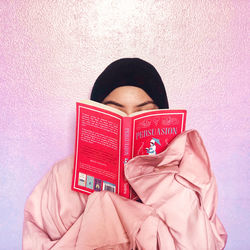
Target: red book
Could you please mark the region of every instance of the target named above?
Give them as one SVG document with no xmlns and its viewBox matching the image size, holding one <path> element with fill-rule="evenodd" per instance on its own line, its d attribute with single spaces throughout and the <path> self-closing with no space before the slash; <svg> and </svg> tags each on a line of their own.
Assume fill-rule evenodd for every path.
<svg viewBox="0 0 250 250">
<path fill-rule="evenodd" d="M 154 155 L 164 151 L 173 138 L 185 130 L 186 114 L 186 110 L 178 110 L 160 109 L 143 111 L 135 113 L 128 116 L 120 110 L 92 101 L 88 100 L 81 103 L 77 103 L 76 134 L 74 168 L 72 186 L 73 190 L 89 194 L 95 191 L 107 190 L 128 198 L 133 198 L 131 190 L 124 174 L 124 167 L 129 160 L 138 155 Z"/>
</svg>

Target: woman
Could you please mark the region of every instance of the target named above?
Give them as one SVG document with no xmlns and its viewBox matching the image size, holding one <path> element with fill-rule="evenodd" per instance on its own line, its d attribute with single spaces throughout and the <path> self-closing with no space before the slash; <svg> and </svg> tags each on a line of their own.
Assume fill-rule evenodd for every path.
<svg viewBox="0 0 250 250">
<path fill-rule="evenodd" d="M 55 165 L 34 190 L 26 203 L 23 236 L 23 249 L 155 249 L 224 249 L 227 236 L 223 227 L 216 215 L 216 206 L 217 192 L 215 179 L 211 171 L 207 154 L 199 134 L 195 131 L 187 131 L 177 137 L 171 142 L 166 150 L 159 155 L 139 156 L 129 161 L 124 172 L 127 179 L 140 198 L 142 202 L 132 201 L 109 192 L 96 192 L 88 196 L 70 190 L 71 185 L 73 166 L 72 158 L 67 159 Z M 163 83 L 158 73 L 152 65 L 140 59 L 131 58 L 117 60 L 107 67 L 95 82 L 91 95 L 91 99 L 119 109 L 128 114 L 142 110 L 162 108 L 168 108 L 168 101 Z"/>
</svg>

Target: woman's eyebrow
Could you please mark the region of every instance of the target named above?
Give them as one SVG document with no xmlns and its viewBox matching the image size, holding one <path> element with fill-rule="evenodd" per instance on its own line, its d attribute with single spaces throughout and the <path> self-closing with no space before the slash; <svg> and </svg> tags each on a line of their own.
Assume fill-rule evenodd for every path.
<svg viewBox="0 0 250 250">
<path fill-rule="evenodd" d="M 110 104 L 120 107 L 125 107 L 123 105 L 114 101 L 107 101 L 102 103 L 106 105 Z M 151 100 L 149 101 L 147 101 L 137 105 L 136 107 L 142 107 L 149 104 L 153 104 L 155 103 Z"/>
<path fill-rule="evenodd" d="M 140 104 L 135 107 L 140 107 L 144 106 L 148 104 L 156 104 L 151 100 L 149 101 L 147 101 Z"/>
<path fill-rule="evenodd" d="M 108 105 L 108 104 L 112 104 L 116 106 L 123 107 L 125 107 L 119 103 L 118 103 L 114 101 L 105 101 L 107 102 L 103 102 L 103 104 Z"/>
</svg>

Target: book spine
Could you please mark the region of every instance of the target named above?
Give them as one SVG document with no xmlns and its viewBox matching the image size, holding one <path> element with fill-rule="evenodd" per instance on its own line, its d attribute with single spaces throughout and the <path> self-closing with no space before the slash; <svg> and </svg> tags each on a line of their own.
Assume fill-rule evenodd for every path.
<svg viewBox="0 0 250 250">
<path fill-rule="evenodd" d="M 121 146 L 121 160 L 120 164 L 121 168 L 120 175 L 120 190 L 119 194 L 124 197 L 129 198 L 130 198 L 130 187 L 128 182 L 126 179 L 124 172 L 124 168 L 127 162 L 131 159 L 132 155 L 132 119 L 129 117 L 123 117 L 122 127 Z"/>
</svg>

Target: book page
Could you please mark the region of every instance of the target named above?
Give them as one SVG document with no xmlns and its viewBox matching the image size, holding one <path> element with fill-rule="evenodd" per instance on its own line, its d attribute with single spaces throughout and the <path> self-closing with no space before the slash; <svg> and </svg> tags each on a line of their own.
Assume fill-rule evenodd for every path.
<svg viewBox="0 0 250 250">
<path fill-rule="evenodd" d="M 73 183 L 72 188 L 75 190 L 90 193 L 94 191 L 108 190 L 116 193 L 119 192 L 120 151 L 121 117 L 118 115 L 105 110 L 102 110 L 96 107 L 77 103 L 77 117 L 75 159 L 75 165 Z"/>
<path fill-rule="evenodd" d="M 167 148 L 168 144 L 179 134 L 185 130 L 186 112 L 185 110 L 156 110 L 145 113 L 133 117 L 132 153 L 132 157 L 139 155 L 155 155 L 160 153 Z"/>
</svg>

